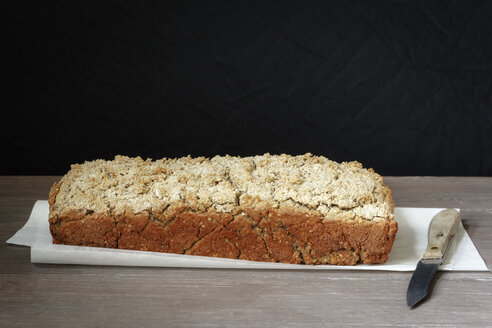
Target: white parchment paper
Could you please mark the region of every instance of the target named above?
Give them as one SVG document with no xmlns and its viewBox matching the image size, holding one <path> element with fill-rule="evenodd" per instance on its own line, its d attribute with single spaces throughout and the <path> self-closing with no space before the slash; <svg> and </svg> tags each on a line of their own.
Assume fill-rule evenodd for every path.
<svg viewBox="0 0 492 328">
<path fill-rule="evenodd" d="M 174 254 L 89 247 L 58 245 L 52 244 L 48 221 L 49 208 L 47 201 L 41 200 L 36 202 L 28 221 L 23 228 L 6 242 L 13 244 L 31 246 L 31 262 L 37 263 L 100 265 L 133 266 L 176 267 L 263 269 L 292 269 L 315 270 L 376 270 L 399 271 L 413 271 L 427 245 L 427 232 L 430 221 L 442 208 L 411 208 L 397 207 L 394 212 L 399 228 L 393 247 L 386 264 L 346 266 L 318 265 L 314 266 L 276 263 L 269 263 Z M 451 245 L 444 263 L 440 266 L 440 270 L 479 271 L 488 271 L 487 267 L 467 233 L 460 223 L 459 230 Z"/>
</svg>

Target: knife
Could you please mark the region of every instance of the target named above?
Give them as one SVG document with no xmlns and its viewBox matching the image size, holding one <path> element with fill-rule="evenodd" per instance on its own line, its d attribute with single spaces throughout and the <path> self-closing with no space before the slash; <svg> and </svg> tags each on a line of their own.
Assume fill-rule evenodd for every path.
<svg viewBox="0 0 492 328">
<path fill-rule="evenodd" d="M 445 257 L 448 249 L 456 233 L 460 220 L 460 213 L 454 209 L 445 209 L 434 216 L 429 226 L 428 233 L 428 245 L 421 259 L 418 263 L 410 281 L 407 292 L 407 303 L 409 307 L 413 307 L 426 296 L 433 277 L 435 273 Z"/>
</svg>

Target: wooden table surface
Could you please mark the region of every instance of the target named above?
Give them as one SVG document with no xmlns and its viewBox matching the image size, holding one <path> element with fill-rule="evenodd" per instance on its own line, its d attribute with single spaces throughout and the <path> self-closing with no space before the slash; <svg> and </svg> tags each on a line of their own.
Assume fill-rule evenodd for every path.
<svg viewBox="0 0 492 328">
<path fill-rule="evenodd" d="M 49 188 L 59 177 L 45 176 L 6 176 L 0 179 L 0 327 L 142 327 L 215 326 L 316 326 L 353 326 L 424 327 L 439 326 L 492 327 L 492 274 L 488 272 L 438 272 L 434 281 L 430 297 L 412 310 L 407 307 L 405 297 L 411 272 L 327 271 L 302 271 L 150 268 L 31 264 L 29 248 L 4 243 L 25 223 L 36 200 L 47 199 Z M 462 219 L 464 226 L 489 268 L 492 268 L 492 177 L 386 177 L 385 181 L 392 188 L 396 206 L 421 207 L 456 207 L 462 209 Z"/>
</svg>

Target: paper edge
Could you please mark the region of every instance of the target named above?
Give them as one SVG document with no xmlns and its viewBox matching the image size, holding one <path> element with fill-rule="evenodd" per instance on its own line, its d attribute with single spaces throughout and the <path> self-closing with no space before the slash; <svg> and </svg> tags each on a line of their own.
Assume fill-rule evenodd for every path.
<svg viewBox="0 0 492 328">
<path fill-rule="evenodd" d="M 31 247 L 34 243 L 34 239 L 33 241 L 32 239 L 30 243 L 27 243 L 16 241 L 22 238 L 21 236 L 25 234 L 26 234 L 26 229 L 30 229 L 32 227 L 36 229 L 39 229 L 39 225 L 38 225 L 34 222 L 33 217 L 35 211 L 39 207 L 43 205 L 49 201 L 45 200 L 36 200 L 32 208 L 28 219 L 24 225 L 18 230 L 7 240 L 6 239 L 6 243 L 16 245 L 26 246 Z"/>
<path fill-rule="evenodd" d="M 32 209 L 28 220 L 24 226 L 20 229 L 10 238 L 6 242 L 12 244 L 27 246 L 31 246 L 31 263 L 67 264 L 90 265 L 123 266 L 146 267 L 170 267 L 193 268 L 238 269 L 294 270 L 344 270 L 351 271 L 355 270 L 364 271 L 377 271 L 410 272 L 415 270 L 415 268 L 393 268 L 390 266 L 398 266 L 402 264 L 360 264 L 353 266 L 319 265 L 310 266 L 294 264 L 261 262 L 198 256 L 193 256 L 193 263 L 180 263 L 190 261 L 189 255 L 130 250 L 117 249 L 64 245 L 40 245 L 33 240 L 31 244 L 17 243 L 15 241 L 22 229 L 30 225 L 37 226 L 31 222 L 35 209 L 41 204 L 45 205 L 46 200 L 37 200 Z M 455 268 L 454 264 L 449 267 L 444 266 L 437 269 L 440 271 L 470 271 L 477 272 L 490 271 L 475 245 L 461 223 L 463 234 L 463 238 L 467 238 L 471 243 L 480 261 L 480 268 L 470 269 L 463 269 Z M 56 254 L 60 254 L 60 252 L 82 252 L 86 254 L 91 254 L 86 262 L 79 259 L 71 261 L 64 260 L 62 263 L 57 263 L 58 256 L 51 256 L 54 252 L 41 252 L 50 248 L 55 250 Z M 120 256 L 131 256 L 135 258 L 132 262 L 124 261 L 117 261 L 113 258 L 109 260 L 104 258 L 105 254 L 96 251 L 100 249 L 111 252 Z M 155 257 L 159 257 L 166 263 L 161 263 L 150 264 L 144 259 L 148 257 L 143 254 Z M 442 208 L 400 207 L 394 209 L 406 210 L 404 209 L 427 209 L 442 210 Z M 36 228 L 41 229 L 40 224 Z M 68 258 L 74 259 L 77 257 L 70 257 Z M 100 256 L 103 259 L 97 260 Z M 102 262 L 96 264 L 93 262 Z"/>
</svg>

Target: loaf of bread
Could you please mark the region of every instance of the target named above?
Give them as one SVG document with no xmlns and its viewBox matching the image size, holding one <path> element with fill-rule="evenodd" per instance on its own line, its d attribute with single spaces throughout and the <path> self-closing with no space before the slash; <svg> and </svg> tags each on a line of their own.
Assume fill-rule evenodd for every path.
<svg viewBox="0 0 492 328">
<path fill-rule="evenodd" d="M 398 228 L 393 212 L 394 208 L 390 189 L 384 184 L 381 176 L 357 162 L 336 163 L 323 157 L 309 154 L 298 156 L 265 154 L 261 156 L 246 157 L 217 156 L 210 159 L 185 157 L 176 159 L 147 160 L 118 156 L 112 161 L 99 160 L 72 165 L 70 171 L 52 187 L 49 198 L 50 208 L 49 221 L 53 242 L 61 244 L 128 249 L 262 261 L 301 264 L 321 264 L 354 265 L 358 263 L 382 263 L 387 260 Z"/>
</svg>

